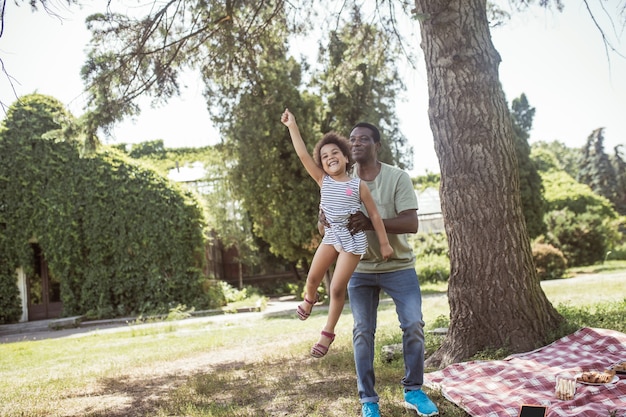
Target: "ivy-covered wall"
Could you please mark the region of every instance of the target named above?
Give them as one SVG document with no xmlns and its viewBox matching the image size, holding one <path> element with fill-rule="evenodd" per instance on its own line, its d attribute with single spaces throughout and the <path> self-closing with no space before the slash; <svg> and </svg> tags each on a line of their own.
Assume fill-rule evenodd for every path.
<svg viewBox="0 0 626 417">
<path fill-rule="evenodd" d="M 29 274 L 33 254 L 31 242 L 37 242 L 45 255 L 51 274 L 60 279 L 64 315 L 85 315 L 96 318 L 164 312 L 180 304 L 197 308 L 210 307 L 210 300 L 205 290 L 206 278 L 202 276 L 204 218 L 200 203 L 191 195 L 150 169 L 142 166 L 116 150 L 106 147 L 87 157 L 81 155 L 82 147 L 79 141 L 64 139 L 60 129 L 71 125 L 71 117 L 55 99 L 37 94 L 23 97 L 10 108 L 0 130 L 0 323 L 15 322 L 21 314 L 21 302 L 16 284 L 15 268 L 23 266 Z"/>
</svg>

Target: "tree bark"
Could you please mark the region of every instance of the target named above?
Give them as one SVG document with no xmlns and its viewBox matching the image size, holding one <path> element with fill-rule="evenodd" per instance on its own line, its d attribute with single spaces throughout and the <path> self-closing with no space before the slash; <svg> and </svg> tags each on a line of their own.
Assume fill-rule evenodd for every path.
<svg viewBox="0 0 626 417">
<path fill-rule="evenodd" d="M 498 77 L 499 55 L 492 44 L 484 0 L 416 0 L 414 12 L 420 21 L 422 46 L 425 57 L 429 91 L 429 118 L 441 172 L 440 196 L 450 254 L 451 270 L 448 291 L 450 307 L 450 327 L 444 343 L 427 361 L 428 366 L 441 366 L 467 359 L 484 348 L 503 348 L 518 352 L 534 349 L 546 343 L 549 332 L 558 327 L 562 319 L 543 293 L 535 269 L 521 205 L 518 169 L 513 140 L 513 130 L 508 108 Z"/>
</svg>

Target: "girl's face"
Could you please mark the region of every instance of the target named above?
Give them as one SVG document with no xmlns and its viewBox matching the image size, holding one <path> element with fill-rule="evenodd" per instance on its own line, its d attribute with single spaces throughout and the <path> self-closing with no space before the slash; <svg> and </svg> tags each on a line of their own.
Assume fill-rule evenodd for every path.
<svg viewBox="0 0 626 417">
<path fill-rule="evenodd" d="M 345 173 L 348 161 L 348 157 L 343 154 L 339 147 L 335 144 L 325 144 L 320 150 L 320 159 L 323 169 L 327 174 L 332 176 Z"/>
</svg>

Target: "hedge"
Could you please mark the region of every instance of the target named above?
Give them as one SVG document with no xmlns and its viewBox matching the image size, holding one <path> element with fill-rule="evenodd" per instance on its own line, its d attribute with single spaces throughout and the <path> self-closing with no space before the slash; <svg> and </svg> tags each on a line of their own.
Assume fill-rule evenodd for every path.
<svg viewBox="0 0 626 417">
<path fill-rule="evenodd" d="M 163 313 L 178 305 L 200 308 L 211 306 L 203 286 L 207 280 L 202 274 L 204 239 L 204 217 L 201 205 L 194 196 L 147 167 L 141 165 L 114 149 L 104 146 L 93 155 L 83 156 L 81 142 L 66 138 L 62 131 L 70 131 L 74 120 L 55 99 L 37 94 L 23 97 L 10 108 L 0 130 L 0 295 L 0 323 L 15 322 L 22 311 L 16 284 L 16 268 L 24 267 L 27 274 L 32 273 L 33 241 L 42 248 L 51 274 L 60 279 L 64 315 L 85 315 L 96 318 L 148 313 Z"/>
</svg>

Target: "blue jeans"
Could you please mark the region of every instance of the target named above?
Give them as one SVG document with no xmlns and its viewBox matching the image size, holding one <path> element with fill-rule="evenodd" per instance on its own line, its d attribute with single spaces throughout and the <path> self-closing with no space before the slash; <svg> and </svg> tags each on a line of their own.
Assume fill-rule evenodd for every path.
<svg viewBox="0 0 626 417">
<path fill-rule="evenodd" d="M 423 383 L 424 365 L 424 323 L 422 315 L 422 301 L 421 292 L 417 275 L 414 269 L 407 269 L 398 271 L 378 274 L 354 273 L 349 282 L 348 289 L 350 304 L 354 320 L 353 337 L 354 360 L 356 368 L 358 392 L 361 403 L 370 402 L 378 402 L 379 398 L 375 390 L 374 355 L 374 343 L 380 292 L 382 290 L 393 299 L 403 334 L 402 338 L 405 374 L 401 382 L 405 389 L 412 390 L 420 389 Z"/>
</svg>

